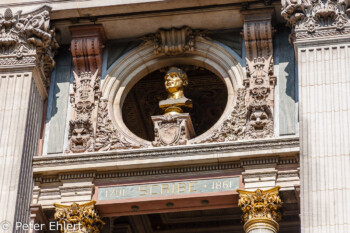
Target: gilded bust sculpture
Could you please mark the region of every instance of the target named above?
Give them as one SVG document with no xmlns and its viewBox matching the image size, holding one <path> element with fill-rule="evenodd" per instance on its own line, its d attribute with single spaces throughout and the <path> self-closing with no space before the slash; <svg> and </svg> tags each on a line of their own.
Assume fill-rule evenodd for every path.
<svg viewBox="0 0 350 233">
<path fill-rule="evenodd" d="M 165 111 L 165 115 L 181 113 L 184 111 L 180 107 L 185 107 L 192 108 L 192 101 L 184 96 L 184 87 L 188 85 L 188 78 L 186 73 L 182 70 L 176 67 L 171 67 L 164 77 L 165 81 L 165 87 L 168 93 L 168 98 L 159 102 L 159 107 Z"/>
</svg>

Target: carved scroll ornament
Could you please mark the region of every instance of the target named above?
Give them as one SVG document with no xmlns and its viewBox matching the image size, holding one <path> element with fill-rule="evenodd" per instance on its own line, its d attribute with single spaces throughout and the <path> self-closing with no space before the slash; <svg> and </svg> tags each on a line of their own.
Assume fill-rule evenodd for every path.
<svg viewBox="0 0 350 233">
<path fill-rule="evenodd" d="M 147 42 L 154 43 L 154 54 L 156 55 L 160 54 L 171 55 L 176 55 L 188 52 L 194 51 L 195 47 L 195 40 L 196 36 L 203 36 L 204 31 L 196 30 L 195 31 L 188 27 L 181 28 L 159 29 L 156 34 L 146 36 L 144 39 Z"/>
<path fill-rule="evenodd" d="M 317 36 L 327 36 L 342 33 L 349 33 L 349 29 L 350 23 L 349 19 L 350 13 L 349 4 L 349 0 L 282 0 L 282 10 L 281 15 L 286 19 L 288 23 L 293 29 L 293 34 L 295 34 L 296 38 L 312 37 Z"/>
<path fill-rule="evenodd" d="M 102 229 L 103 225 L 105 224 L 100 218 L 95 208 L 95 201 L 92 201 L 82 204 L 73 203 L 72 205 L 64 205 L 55 203 L 54 206 L 56 207 L 54 217 L 57 222 L 62 227 L 58 227 L 62 233 L 99 233 Z"/>
<path fill-rule="evenodd" d="M 50 20 L 49 13 L 52 8 L 45 6 L 30 13 L 22 14 L 21 10 L 13 14 L 12 9 L 6 9 L 4 13 L 0 15 L 0 65 L 11 65 L 31 63 L 36 62 L 41 69 L 47 79 L 48 79 L 53 68 L 54 64 L 53 58 L 58 46 L 55 37 L 54 29 L 50 30 Z M 37 56 L 37 59 L 32 60 L 27 58 L 26 55 Z M 43 80 L 44 84 L 48 84 L 48 80 Z"/>
</svg>

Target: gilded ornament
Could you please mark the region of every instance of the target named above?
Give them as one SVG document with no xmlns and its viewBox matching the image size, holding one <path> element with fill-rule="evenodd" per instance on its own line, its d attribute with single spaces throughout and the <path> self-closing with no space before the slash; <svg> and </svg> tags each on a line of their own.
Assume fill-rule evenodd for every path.
<svg viewBox="0 0 350 233">
<path fill-rule="evenodd" d="M 74 203 L 70 205 L 65 205 L 54 203 L 55 208 L 56 206 L 54 217 L 58 224 L 64 227 L 59 227 L 61 233 L 99 233 L 102 229 L 103 225 L 105 224 L 100 218 L 95 208 L 95 201 L 91 201 L 83 204 Z"/>
<path fill-rule="evenodd" d="M 182 70 L 176 67 L 171 67 L 166 74 L 164 78 L 165 80 L 165 87 L 168 93 L 168 98 L 159 102 L 159 107 L 165 111 L 165 115 L 182 113 L 183 111 L 182 107 L 192 108 L 192 101 L 184 96 L 184 87 L 188 85 L 188 78 L 186 73 Z"/>
<path fill-rule="evenodd" d="M 236 190 L 239 194 L 239 200 L 238 205 L 241 209 L 243 213 L 242 218 L 243 222 L 246 223 L 253 220 L 260 219 L 268 219 L 273 220 L 277 222 L 281 220 L 281 215 L 278 209 L 282 206 L 282 202 L 279 196 L 279 191 L 280 187 L 278 186 L 268 190 L 263 190 L 257 189 L 256 191 Z"/>
</svg>

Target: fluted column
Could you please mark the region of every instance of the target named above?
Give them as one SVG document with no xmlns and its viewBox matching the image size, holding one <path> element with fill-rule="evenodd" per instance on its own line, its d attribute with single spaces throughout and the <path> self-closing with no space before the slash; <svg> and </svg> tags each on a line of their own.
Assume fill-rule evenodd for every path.
<svg viewBox="0 0 350 233">
<path fill-rule="evenodd" d="M 31 196 L 33 186 L 32 171 L 32 157 L 37 154 L 41 125 L 44 100 L 47 96 L 46 88 L 49 81 L 49 76 L 54 64 L 53 59 L 53 53 L 57 45 L 54 39 L 54 33 L 49 28 L 49 7 L 44 6 L 36 11 L 22 14 L 20 10 L 15 14 L 9 9 L 1 10 L 0 21 L 0 222 L 6 221 L 7 232 L 22 232 L 22 229 L 14 229 L 16 222 L 29 223 Z M 6 229 L 0 228 L 0 232 L 5 232 Z"/>
<path fill-rule="evenodd" d="M 243 211 L 242 219 L 244 223 L 244 231 L 247 233 L 277 233 L 279 229 L 278 220 L 280 222 L 281 216 L 278 210 L 282 206 L 282 202 L 279 196 L 279 191 L 280 187 L 276 187 L 268 190 L 263 190 L 257 189 L 255 192 L 242 190 L 237 190 L 239 194 L 239 199 L 238 206 L 241 207 L 242 213 Z"/>
<path fill-rule="evenodd" d="M 291 41 L 294 45 L 297 56 L 299 83 L 299 105 L 300 133 L 301 150 L 300 154 L 301 194 L 300 200 L 301 208 L 301 227 L 303 233 L 322 233 L 329 232 L 346 233 L 350 232 L 350 136 L 350 47 L 349 1 L 330 0 L 320 1 L 286 1 L 282 0 L 283 7 L 282 14 L 292 28 Z"/>
<path fill-rule="evenodd" d="M 63 205 L 54 203 L 55 208 L 56 206 L 54 217 L 57 222 L 57 229 L 55 226 L 54 228 L 59 230 L 62 233 L 98 233 L 102 230 L 104 223 L 100 218 L 95 208 L 95 201 L 91 201 L 86 203 L 80 204 L 74 203 L 70 205 Z"/>
</svg>

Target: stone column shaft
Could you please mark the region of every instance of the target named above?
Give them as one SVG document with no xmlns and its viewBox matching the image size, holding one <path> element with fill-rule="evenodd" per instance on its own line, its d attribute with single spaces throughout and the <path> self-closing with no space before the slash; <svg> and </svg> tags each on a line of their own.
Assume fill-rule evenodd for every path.
<svg viewBox="0 0 350 233">
<path fill-rule="evenodd" d="M 301 152 L 300 158 L 301 164 L 301 219 L 303 232 L 350 232 L 349 226 L 350 222 L 350 151 L 349 137 L 350 127 L 350 42 L 338 44 L 339 40 L 332 44 L 297 48 L 299 70 L 300 130 Z"/>
<path fill-rule="evenodd" d="M 297 56 L 299 83 L 299 108 L 301 149 L 300 156 L 301 191 L 300 195 L 301 219 L 301 229 L 303 233 L 324 233 L 329 232 L 346 233 L 350 232 L 350 142 L 350 67 L 350 19 L 349 1 L 327 0 L 326 1 L 296 2 L 282 1 L 283 8 L 282 14 L 292 28 L 291 40 L 294 44 Z"/>
<path fill-rule="evenodd" d="M 53 59 L 53 54 L 57 44 L 54 39 L 54 32 L 49 30 L 49 7 L 45 6 L 33 12 L 22 14 L 20 10 L 15 15 L 10 9 L 6 9 L 3 17 L 1 14 L 0 29 L 1 33 L 0 44 L 0 222 L 7 221 L 6 229 L 0 227 L 0 232 L 23 232 L 23 229 L 14 229 L 16 222 L 28 223 L 30 218 L 30 205 L 32 197 L 33 182 L 32 173 L 32 157 L 37 155 L 44 101 L 47 96 L 46 87 L 51 70 L 54 64 Z"/>
</svg>

